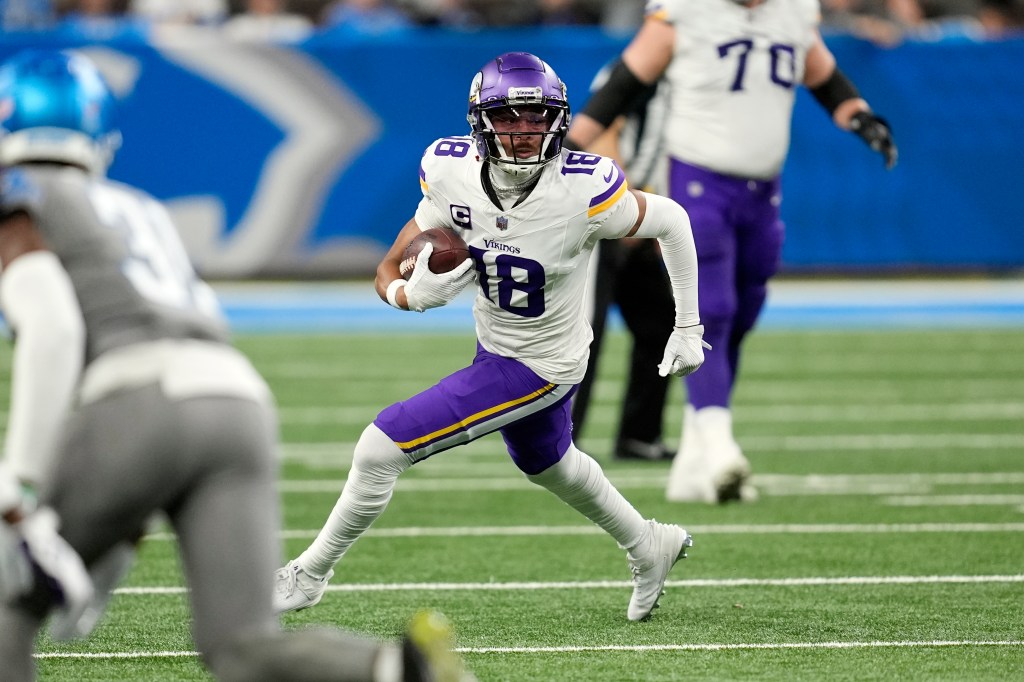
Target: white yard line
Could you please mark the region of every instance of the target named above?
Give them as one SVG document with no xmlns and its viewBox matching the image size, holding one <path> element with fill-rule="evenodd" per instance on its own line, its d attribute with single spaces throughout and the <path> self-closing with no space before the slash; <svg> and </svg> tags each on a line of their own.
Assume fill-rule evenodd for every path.
<svg viewBox="0 0 1024 682">
<path fill-rule="evenodd" d="M 849 649 L 872 648 L 916 648 L 982 646 L 1024 646 L 1024 640 L 982 640 L 978 641 L 960 640 L 936 640 L 934 641 L 881 641 L 859 642 L 797 642 L 759 643 L 727 643 L 640 645 L 605 645 L 583 646 L 541 647 L 460 647 L 455 650 L 460 653 L 556 653 L 601 652 L 696 651 L 755 650 L 802 649 Z"/>
<path fill-rule="evenodd" d="M 887 648 L 1014 647 L 1024 646 L 1024 640 L 928 640 L 922 641 L 781 642 L 678 644 L 566 646 L 552 647 L 457 647 L 454 651 L 464 654 L 514 653 L 640 652 L 675 651 L 771 650 L 798 649 L 842 649 Z M 35 654 L 36 659 L 153 659 L 195 657 L 199 654 L 194 651 L 161 651 L 137 652 L 85 652 L 81 653 L 65 652 L 39 653 Z"/>
<path fill-rule="evenodd" d="M 892 506 L 917 507 L 924 506 L 989 506 L 1024 505 L 1024 495 L 975 494 L 977 495 L 910 495 L 885 498 L 882 503 Z"/>
<path fill-rule="evenodd" d="M 687 525 L 688 530 L 695 534 L 869 534 L 967 533 L 995 532 L 1010 533 L 1024 532 L 1024 522 L 1016 523 L 917 523 L 895 524 L 749 524 Z M 532 525 L 510 526 L 422 527 L 371 528 L 366 532 L 366 537 L 391 538 L 437 537 L 522 537 L 604 535 L 604 530 L 590 524 L 565 526 L 536 526 Z M 320 532 L 316 529 L 283 530 L 279 534 L 280 539 L 312 539 Z M 175 538 L 170 532 L 156 532 L 146 535 L 147 541 L 169 541 Z"/>
<path fill-rule="evenodd" d="M 817 577 L 764 579 L 754 578 L 666 580 L 666 587 L 687 588 L 785 587 L 815 587 L 865 585 L 904 585 L 967 584 L 1003 584 L 1024 583 L 1024 574 L 1008 575 L 878 576 Z M 626 580 L 603 581 L 499 582 L 373 583 L 357 584 L 333 584 L 326 587 L 327 591 L 348 593 L 408 591 L 436 592 L 441 591 L 531 591 L 577 589 L 627 589 L 633 584 Z M 188 589 L 184 587 L 127 587 L 115 589 L 114 594 L 129 596 L 159 596 L 185 594 Z"/>
</svg>

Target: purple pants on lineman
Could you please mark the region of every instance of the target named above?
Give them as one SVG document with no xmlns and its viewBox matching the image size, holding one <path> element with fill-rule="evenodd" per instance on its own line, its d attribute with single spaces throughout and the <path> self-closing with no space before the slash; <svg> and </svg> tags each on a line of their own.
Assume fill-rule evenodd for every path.
<svg viewBox="0 0 1024 682">
<path fill-rule="evenodd" d="M 765 302 L 768 280 L 778 271 L 785 228 L 780 218 L 781 188 L 780 179 L 756 180 L 727 176 L 670 158 L 670 196 L 689 213 L 698 259 L 699 313 L 705 329 L 704 338 L 714 349 L 705 353 L 705 362 L 698 371 L 686 377 L 688 401 L 697 409 L 709 406 L 728 407 L 738 369 L 740 349 L 743 339 L 753 328 Z"/>
<path fill-rule="evenodd" d="M 571 399 L 577 385 L 554 384 L 543 379 L 519 361 L 488 352 L 478 345 L 477 354 L 470 366 L 455 372 L 419 394 L 385 408 L 373 423 L 416 461 L 499 430 L 517 467 L 528 475 L 537 474 L 558 462 L 567 450 L 572 440 Z"/>
</svg>

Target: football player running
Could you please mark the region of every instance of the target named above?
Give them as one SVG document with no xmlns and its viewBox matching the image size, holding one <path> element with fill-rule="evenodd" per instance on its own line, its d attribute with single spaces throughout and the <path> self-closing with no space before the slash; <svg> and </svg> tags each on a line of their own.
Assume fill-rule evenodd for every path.
<svg viewBox="0 0 1024 682">
<path fill-rule="evenodd" d="M 608 533 L 625 551 L 635 581 L 626 616 L 632 621 L 645 620 L 656 607 L 670 569 L 693 542 L 684 528 L 644 518 L 611 484 L 597 463 L 573 444 L 570 399 L 585 371 L 592 332 L 587 322 L 584 301 L 590 255 L 599 240 L 634 236 L 659 238 L 670 275 L 676 308 L 675 325 L 660 365 L 662 375 L 686 375 L 703 363 L 702 330 L 697 312 L 696 259 L 687 213 L 671 200 L 629 189 L 622 171 L 610 158 L 562 149 L 570 114 L 564 85 L 549 65 L 532 54 L 506 53 L 487 63 L 471 81 L 468 117 L 472 135 L 441 138 L 425 149 L 419 173 L 423 199 L 378 267 L 375 285 L 379 296 L 397 309 L 421 311 L 445 305 L 474 281 L 477 287 L 474 309 L 478 347 L 472 363 L 411 398 L 385 408 L 363 432 L 355 447 L 352 469 L 334 510 L 310 548 L 277 572 L 276 607 L 281 612 L 313 606 L 321 599 L 336 562 L 385 510 L 401 472 L 428 457 L 499 430 L 514 463 L 533 483 L 545 487 Z M 436 227 L 452 228 L 467 241 L 472 257 L 448 274 L 433 274 L 427 267 L 430 246 L 421 252 L 408 283 L 399 275 L 399 264 L 407 244 L 422 230 Z"/>
<path fill-rule="evenodd" d="M 129 564 L 134 544 L 154 512 L 164 513 L 175 531 L 191 596 L 194 640 L 205 665 L 220 680 L 346 680 L 362 682 L 450 681 L 464 679 L 445 621 L 426 611 L 413 617 L 404 642 L 387 643 L 333 630 L 282 632 L 272 606 L 270 575 L 279 559 L 275 457 L 276 418 L 268 388 L 247 359 L 228 343 L 227 330 L 212 290 L 196 277 L 166 209 L 144 192 L 104 177 L 120 136 L 111 125 L 113 100 L 97 69 L 85 56 L 64 52 L 30 51 L 18 54 L 0 68 L 0 264 L 0 305 L 16 337 L 5 457 L 0 470 L 0 678 L 14 682 L 34 679 L 33 642 L 46 617 L 52 614 L 51 633 L 60 638 L 86 635 L 101 615 L 103 604 Z M 40 507 L 27 503 L 15 481 L 37 488 Z"/>
<path fill-rule="evenodd" d="M 887 123 L 875 114 L 837 64 L 819 33 L 820 0 L 648 0 L 645 20 L 607 79 L 572 123 L 566 146 L 586 148 L 653 83 L 662 78 L 670 86 L 669 111 L 665 127 L 666 150 L 669 157 L 669 195 L 690 213 L 699 258 L 700 312 L 708 340 L 717 349 L 701 372 L 686 377 L 687 405 L 684 409 L 682 435 L 670 472 L 665 494 L 669 501 L 713 503 L 756 499 L 756 490 L 750 485 L 751 467 L 733 436 L 731 399 L 739 368 L 742 344 L 755 325 L 766 299 L 767 282 L 778 270 L 783 240 L 781 173 L 788 149 L 796 88 L 803 83 L 840 129 L 853 131 L 892 168 L 899 156 Z"/>
</svg>

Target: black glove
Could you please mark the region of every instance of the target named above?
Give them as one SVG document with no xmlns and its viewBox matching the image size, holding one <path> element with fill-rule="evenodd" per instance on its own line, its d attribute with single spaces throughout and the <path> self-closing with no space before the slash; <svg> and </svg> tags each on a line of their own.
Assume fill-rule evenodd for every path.
<svg viewBox="0 0 1024 682">
<path fill-rule="evenodd" d="M 891 170 L 897 164 L 898 150 L 892 136 L 891 130 L 888 124 L 884 119 L 869 111 L 862 111 L 855 114 L 850 121 L 850 130 L 864 140 L 872 150 L 881 154 L 885 160 L 886 168 Z"/>
</svg>

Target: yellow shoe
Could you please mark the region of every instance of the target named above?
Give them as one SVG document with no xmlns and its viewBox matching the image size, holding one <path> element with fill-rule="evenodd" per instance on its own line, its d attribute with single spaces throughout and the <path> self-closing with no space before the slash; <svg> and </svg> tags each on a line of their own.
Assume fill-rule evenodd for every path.
<svg viewBox="0 0 1024 682">
<path fill-rule="evenodd" d="M 416 613 L 409 621 L 403 639 L 404 678 L 406 682 L 476 682 L 476 678 L 464 668 L 461 658 L 454 650 L 455 638 L 450 622 L 439 612 L 424 610 Z"/>
</svg>

